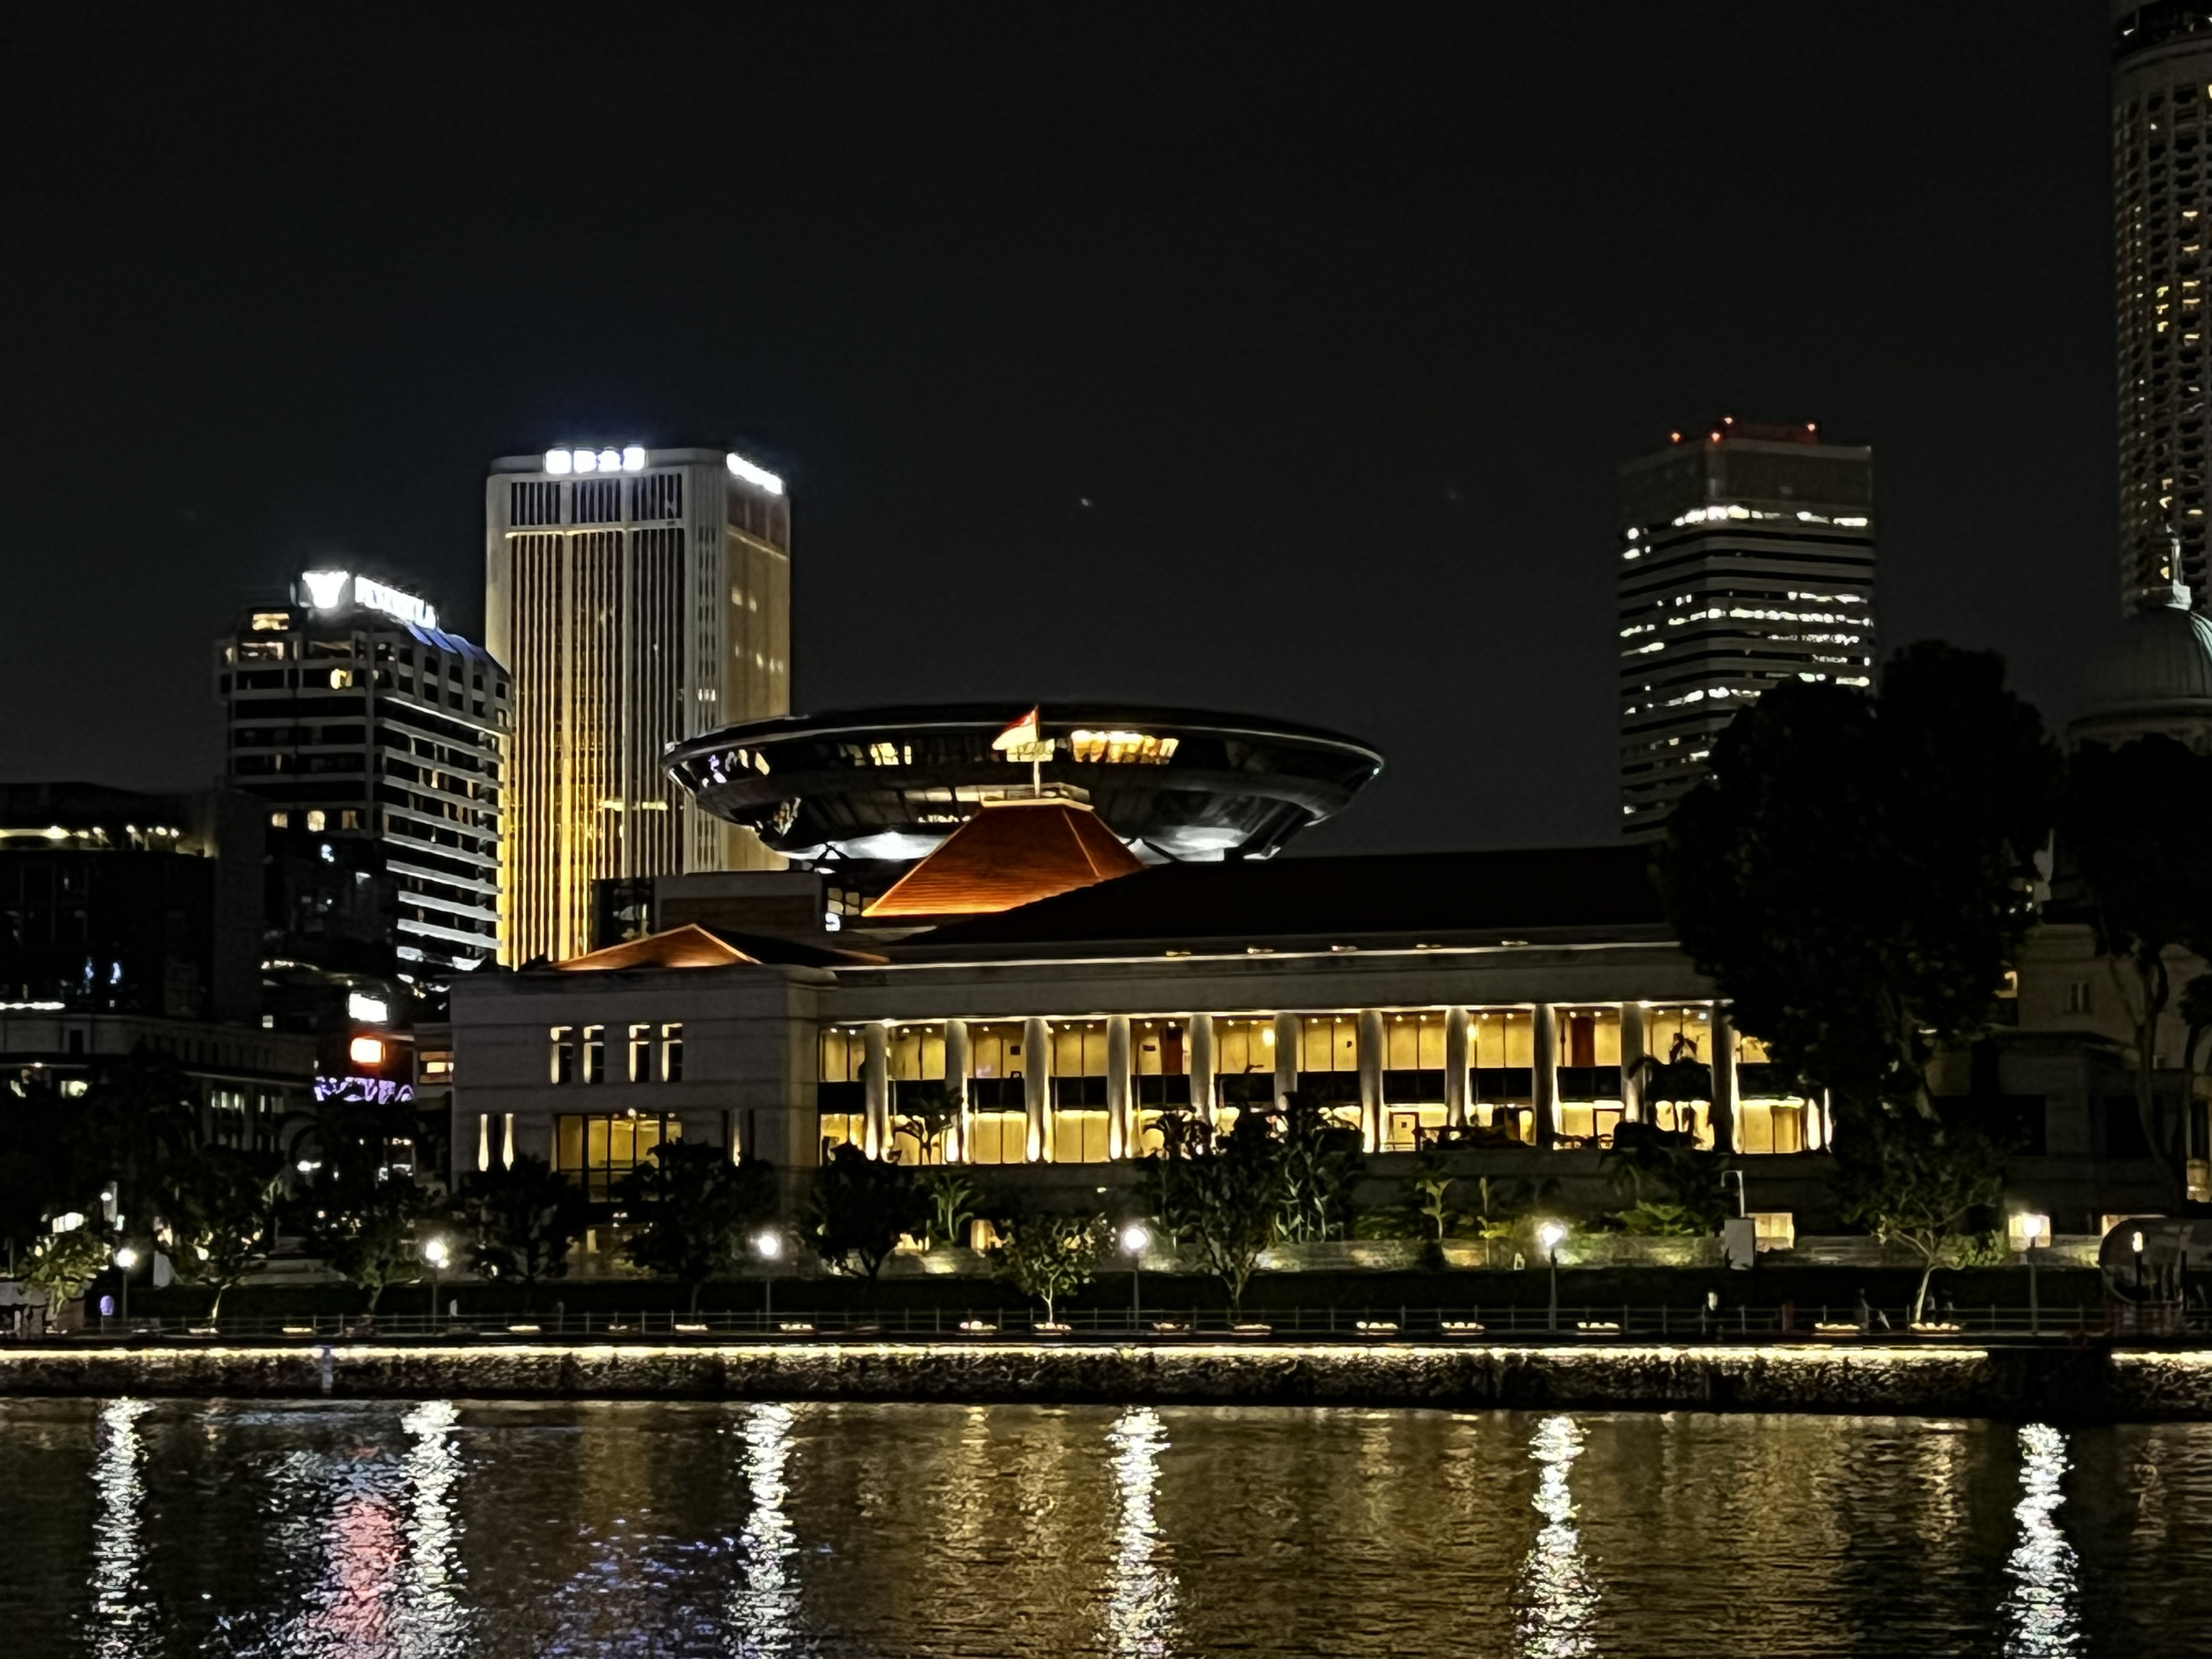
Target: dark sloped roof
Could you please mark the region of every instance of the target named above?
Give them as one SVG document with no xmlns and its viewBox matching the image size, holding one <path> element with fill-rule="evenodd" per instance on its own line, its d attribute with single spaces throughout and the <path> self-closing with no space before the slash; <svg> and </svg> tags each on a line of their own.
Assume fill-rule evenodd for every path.
<svg viewBox="0 0 2212 1659">
<path fill-rule="evenodd" d="M 1560 930 L 1664 928 L 1667 917 L 1650 870 L 1652 850 L 1642 845 L 1465 853 L 1319 857 L 1166 866 L 1006 912 L 939 928 L 911 941 L 918 948 L 1186 939 L 1247 939 L 1367 935 L 1428 937 Z"/>
</svg>

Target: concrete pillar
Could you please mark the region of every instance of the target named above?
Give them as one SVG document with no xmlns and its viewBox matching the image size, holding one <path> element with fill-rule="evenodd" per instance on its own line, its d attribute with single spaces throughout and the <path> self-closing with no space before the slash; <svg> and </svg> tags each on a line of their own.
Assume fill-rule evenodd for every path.
<svg viewBox="0 0 2212 1659">
<path fill-rule="evenodd" d="M 1032 1163 L 1048 1160 L 1050 1150 L 1050 1029 L 1048 1020 L 1033 1017 L 1024 1023 L 1024 1097 L 1027 1116 L 1025 1160 Z"/>
<path fill-rule="evenodd" d="M 883 1158 L 890 1150 L 890 1103 L 891 1092 L 889 1074 L 888 1048 L 889 1027 L 884 1022 L 870 1022 L 865 1029 L 865 1111 L 863 1149 L 870 1158 Z"/>
<path fill-rule="evenodd" d="M 511 1111 L 504 1114 L 504 1124 L 501 1161 L 502 1167 L 511 1169 L 514 1164 L 516 1152 L 514 1132 L 514 1114 Z"/>
<path fill-rule="evenodd" d="M 1277 1107 L 1281 1108 L 1285 1097 L 1297 1090 L 1298 1056 L 1300 1039 L 1300 1022 L 1297 1014 L 1279 1012 L 1273 1016 L 1275 1088 Z"/>
<path fill-rule="evenodd" d="M 1448 1009 L 1445 1018 L 1444 1066 L 1447 1124 L 1455 1128 L 1467 1124 L 1470 1060 L 1469 1016 L 1464 1006 Z"/>
<path fill-rule="evenodd" d="M 964 1162 L 969 1155 L 971 1115 L 968 1091 L 970 1066 L 969 1033 L 965 1020 L 946 1020 L 944 1036 L 946 1090 L 958 1108 L 953 1145 L 946 1149 L 947 1162 Z"/>
<path fill-rule="evenodd" d="M 1736 1151 L 1736 1110 L 1735 1036 L 1726 1006 L 1716 1002 L 1712 1010 L 1711 1066 L 1713 1082 L 1712 1118 L 1715 1149 L 1726 1152 Z"/>
<path fill-rule="evenodd" d="M 1558 1128 L 1557 1050 L 1557 1013 L 1553 1005 L 1540 1004 L 1534 1006 L 1533 1022 L 1532 1082 L 1537 1146 L 1548 1149 L 1555 1144 Z"/>
<path fill-rule="evenodd" d="M 1358 1016 L 1357 1032 L 1357 1059 L 1364 1151 L 1372 1153 L 1382 1146 L 1382 1075 L 1387 1039 L 1382 1013 L 1376 1010 L 1363 1010 Z"/>
<path fill-rule="evenodd" d="M 1620 1054 L 1622 1072 L 1623 1118 L 1626 1121 L 1642 1121 L 1644 1116 L 1641 1089 L 1638 1074 L 1639 1064 L 1647 1051 L 1644 1012 L 1640 1003 L 1625 1003 L 1620 1009 Z"/>
<path fill-rule="evenodd" d="M 1107 1057 L 1107 1085 L 1109 1159 L 1118 1160 L 1128 1157 L 1134 1140 L 1135 1119 L 1133 1109 L 1132 1036 L 1128 1015 L 1111 1015 L 1106 1021 Z"/>
<path fill-rule="evenodd" d="M 1215 1085 L 1215 1024 L 1212 1014 L 1194 1014 L 1189 1018 L 1186 1049 L 1193 1109 L 1210 1127 L 1213 1122 Z"/>
<path fill-rule="evenodd" d="M 475 1168 L 479 1171 L 488 1171 L 490 1166 L 490 1127 L 491 1115 L 488 1113 L 477 1115 L 479 1130 Z"/>
</svg>

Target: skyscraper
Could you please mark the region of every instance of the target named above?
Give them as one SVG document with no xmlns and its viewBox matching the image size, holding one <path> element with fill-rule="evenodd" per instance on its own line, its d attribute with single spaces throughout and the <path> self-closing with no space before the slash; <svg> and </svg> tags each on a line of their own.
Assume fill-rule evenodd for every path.
<svg viewBox="0 0 2212 1659">
<path fill-rule="evenodd" d="M 2113 94 L 2121 562 L 2124 610 L 2146 599 L 2161 602 L 2176 581 L 2187 584 L 2199 609 L 2212 602 L 2212 570 L 2208 570 L 2205 362 L 2205 234 L 2212 205 L 2206 146 L 2212 142 L 2212 5 L 2199 0 L 2115 0 Z"/>
<path fill-rule="evenodd" d="M 435 610 L 419 599 L 360 574 L 322 569 L 301 576 L 290 603 L 253 607 L 218 645 L 218 687 L 227 714 L 225 785 L 258 798 L 268 806 L 266 929 L 286 957 L 313 958 L 313 967 L 350 972 L 398 972 L 410 979 L 439 979 L 494 959 L 497 951 L 501 743 L 510 719 L 507 672 L 477 645 L 438 629 Z"/>
<path fill-rule="evenodd" d="M 561 959 L 590 949 L 595 884 L 659 875 L 781 866 L 750 833 L 703 814 L 664 770 L 668 745 L 726 724 L 789 711 L 789 503 L 781 479 L 733 453 L 568 447 L 495 462 L 487 490 L 487 630 L 494 655 L 514 668 L 517 717 L 503 854 L 504 960 Z"/>
<path fill-rule="evenodd" d="M 1793 678 L 1866 687 L 1873 673 L 1875 567 L 1871 449 L 1821 443 L 1814 426 L 1758 427 L 1729 418 L 1698 432 L 1675 433 L 1667 448 L 1623 465 L 1622 537 L 1619 556 L 1621 800 L 1623 830 L 1632 837 L 1657 834 L 1675 802 L 1705 776 L 1713 741 L 1734 714 L 1776 683 Z"/>
</svg>

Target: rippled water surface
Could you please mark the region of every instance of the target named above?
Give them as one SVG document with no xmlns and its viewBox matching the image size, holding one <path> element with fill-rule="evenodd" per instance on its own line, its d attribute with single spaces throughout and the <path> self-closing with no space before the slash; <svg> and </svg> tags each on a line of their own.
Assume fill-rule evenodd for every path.
<svg viewBox="0 0 2212 1659">
<path fill-rule="evenodd" d="M 0 1402 L 0 1655 L 964 1655 L 1690 1656 L 2212 1653 L 2212 1425 L 2075 1431 L 1935 1420 L 1325 1411 L 830 1406 L 322 1404 Z"/>
</svg>

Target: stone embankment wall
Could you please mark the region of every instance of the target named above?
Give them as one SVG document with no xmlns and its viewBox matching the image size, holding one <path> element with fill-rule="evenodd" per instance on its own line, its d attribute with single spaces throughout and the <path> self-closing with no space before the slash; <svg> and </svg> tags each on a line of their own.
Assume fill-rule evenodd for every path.
<svg viewBox="0 0 2212 1659">
<path fill-rule="evenodd" d="M 325 1352 L 309 1345 L 100 1346 L 70 1344 L 0 1351 L 0 1395 L 523 1399 L 641 1398 L 1385 1406 L 1439 1408 L 1690 1410 L 1976 1416 L 2073 1422 L 2212 1419 L 2212 1352 L 2099 1347 L 1886 1347 L 1858 1345 L 1494 1346 L 1200 1344 L 1129 1346 L 1086 1342 L 1029 1346 L 980 1340 L 964 1342 L 797 1344 L 696 1343 L 340 1344 Z"/>
</svg>

